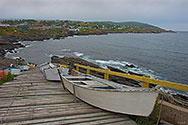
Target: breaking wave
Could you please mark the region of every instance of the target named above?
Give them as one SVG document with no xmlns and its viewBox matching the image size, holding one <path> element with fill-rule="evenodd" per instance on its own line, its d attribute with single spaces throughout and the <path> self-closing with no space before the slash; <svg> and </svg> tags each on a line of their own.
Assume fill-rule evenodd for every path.
<svg viewBox="0 0 188 125">
<path fill-rule="evenodd" d="M 84 54 L 79 52 L 74 52 L 74 53 L 77 57 L 81 57 L 85 55 Z"/>
<path fill-rule="evenodd" d="M 103 68 L 107 68 L 107 66 L 110 66 L 121 70 L 127 73 L 130 72 L 136 73 L 137 74 L 141 74 L 148 75 L 152 78 L 160 79 L 160 77 L 156 75 L 155 75 L 154 71 L 153 71 L 150 69 L 146 69 L 142 67 L 140 67 L 132 63 L 126 61 L 110 60 L 95 60 L 93 59 L 89 56 L 85 55 L 82 53 L 78 52 L 74 52 L 74 54 L 78 57 L 87 61 L 95 64 L 98 65 Z"/>
</svg>

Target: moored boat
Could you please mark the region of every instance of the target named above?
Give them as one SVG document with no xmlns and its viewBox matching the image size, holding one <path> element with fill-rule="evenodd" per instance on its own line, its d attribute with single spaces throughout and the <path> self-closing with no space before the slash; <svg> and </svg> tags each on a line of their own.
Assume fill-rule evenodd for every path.
<svg viewBox="0 0 188 125">
<path fill-rule="evenodd" d="M 29 66 L 27 65 L 21 65 L 20 67 L 21 71 L 28 71 L 29 70 Z"/>
<path fill-rule="evenodd" d="M 9 71 L 12 75 L 20 75 L 21 73 L 21 69 L 18 67 L 6 67 L 8 68 L 4 68 L 4 71 L 8 74 Z"/>
<path fill-rule="evenodd" d="M 57 68 L 55 67 L 56 68 L 51 69 L 53 68 L 47 68 L 43 70 L 44 75 L 46 79 L 46 80 L 51 81 L 61 81 L 59 76 Z M 68 69 L 64 68 L 59 68 L 61 70 L 59 71 L 65 74 L 68 75 Z"/>
<path fill-rule="evenodd" d="M 58 67 L 57 66 L 50 63 L 48 64 L 49 63 L 42 65 L 40 68 L 40 69 L 44 75 L 44 78 L 45 76 L 46 80 L 51 81 L 61 81 L 60 78 L 59 73 L 58 75 L 58 70 L 57 70 L 58 68 L 60 72 L 66 75 L 68 75 L 68 70 L 70 69 L 66 68 Z"/>
<path fill-rule="evenodd" d="M 74 75 L 61 74 L 62 80 L 62 84 L 73 94 L 80 99 L 92 105 L 100 108 L 106 110 L 114 112 L 133 115 L 144 116 L 149 116 L 151 113 L 154 107 L 158 94 L 157 90 L 146 88 L 140 88 L 132 87 L 124 85 L 117 84 L 117 83 L 98 78 L 90 75 L 80 74 L 82 75 L 72 76 Z"/>
</svg>

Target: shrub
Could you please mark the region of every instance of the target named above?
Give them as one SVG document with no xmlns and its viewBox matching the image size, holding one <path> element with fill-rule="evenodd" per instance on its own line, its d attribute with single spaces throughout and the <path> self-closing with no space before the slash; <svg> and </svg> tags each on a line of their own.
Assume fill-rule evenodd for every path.
<svg viewBox="0 0 188 125">
<path fill-rule="evenodd" d="M 7 75 L 3 74 L 3 78 L 1 78 L 0 83 L 0 85 L 4 85 L 2 84 L 9 81 L 11 81 L 15 78 L 14 77 L 9 71 Z"/>
</svg>

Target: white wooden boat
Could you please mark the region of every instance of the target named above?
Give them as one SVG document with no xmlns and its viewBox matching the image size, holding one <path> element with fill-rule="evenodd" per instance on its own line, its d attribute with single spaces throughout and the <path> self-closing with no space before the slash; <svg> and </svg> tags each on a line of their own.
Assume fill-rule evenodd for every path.
<svg viewBox="0 0 188 125">
<path fill-rule="evenodd" d="M 49 68 L 48 64 L 50 63 L 46 62 L 44 63 L 43 63 L 39 65 L 41 73 L 42 72 L 44 71 L 44 69 L 48 69 Z"/>
<path fill-rule="evenodd" d="M 9 72 L 13 75 L 20 75 L 21 73 L 21 69 L 19 68 L 7 68 L 4 70 L 8 75 L 8 71 Z"/>
<path fill-rule="evenodd" d="M 20 67 L 21 71 L 28 71 L 29 70 L 29 66 L 25 65 L 21 65 Z"/>
<path fill-rule="evenodd" d="M 48 68 L 46 67 L 43 68 L 43 73 L 46 79 L 46 80 L 51 81 L 61 81 L 60 77 L 58 73 L 58 70 L 56 69 L 59 69 L 61 73 L 66 74 L 64 75 L 68 75 L 69 70 L 68 72 L 69 69 L 68 68 L 64 68 L 58 67 L 60 68 L 54 67 L 53 68 L 49 67 Z"/>
<path fill-rule="evenodd" d="M 20 75 L 21 73 L 21 69 L 19 68 L 10 68 L 10 71 L 12 75 Z"/>
<path fill-rule="evenodd" d="M 109 81 L 98 78 L 93 76 L 87 75 L 77 75 L 79 76 L 65 75 L 61 74 L 62 79 L 62 83 L 71 93 L 75 94 L 75 96 L 84 101 L 92 105 L 102 109 L 114 112 L 133 115 L 144 116 L 149 116 L 151 113 L 154 107 L 158 93 L 158 92 L 152 89 L 141 88 L 137 88 L 124 85 L 122 85 Z"/>
</svg>

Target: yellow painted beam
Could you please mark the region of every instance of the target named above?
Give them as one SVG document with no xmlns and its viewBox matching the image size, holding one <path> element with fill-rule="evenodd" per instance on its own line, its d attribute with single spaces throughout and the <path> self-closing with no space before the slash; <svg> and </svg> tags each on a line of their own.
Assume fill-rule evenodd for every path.
<svg viewBox="0 0 188 125">
<path fill-rule="evenodd" d="M 62 64 L 57 64 L 58 67 L 68 68 L 70 66 Z"/>
</svg>

